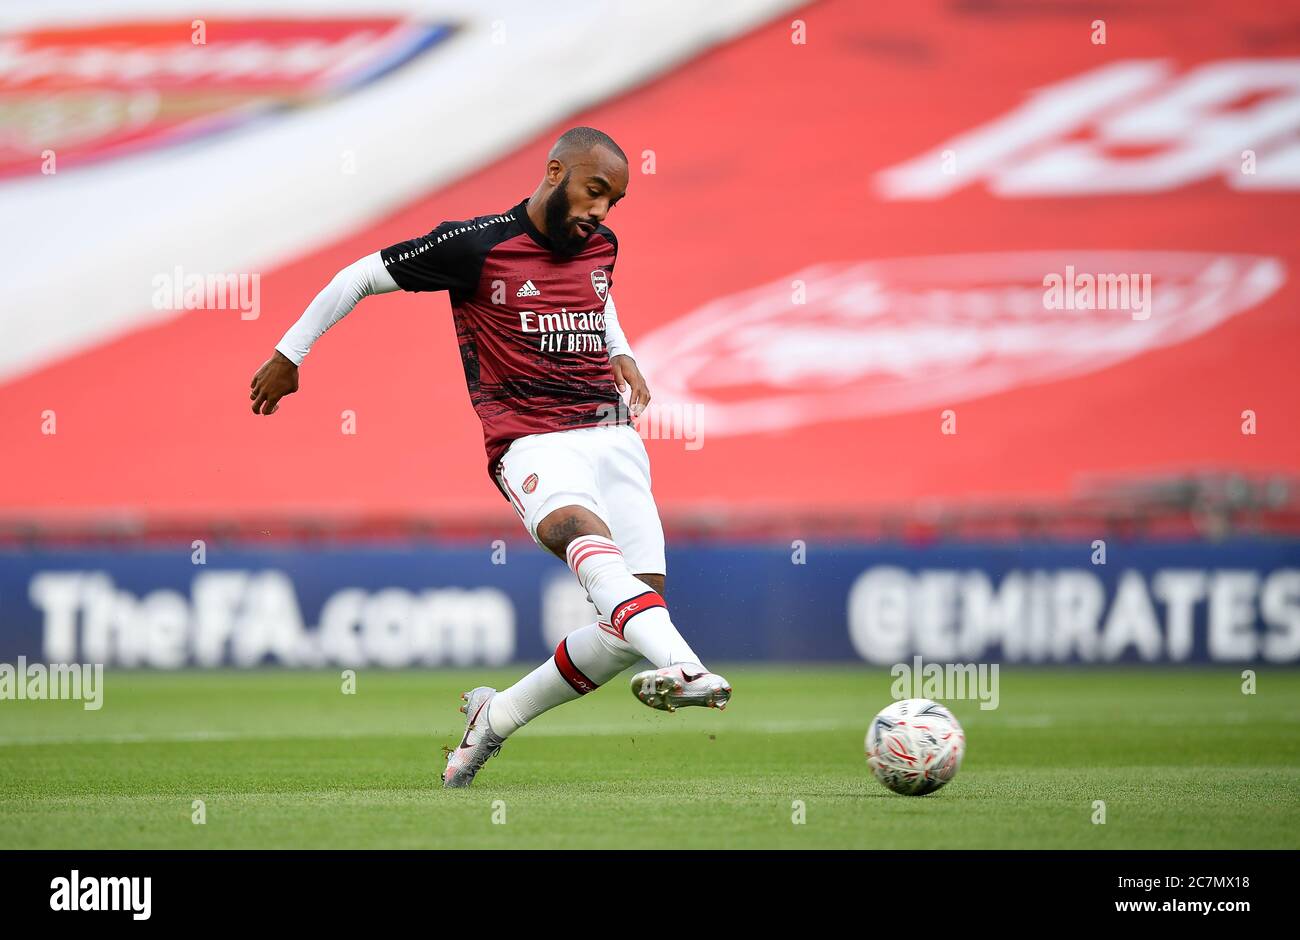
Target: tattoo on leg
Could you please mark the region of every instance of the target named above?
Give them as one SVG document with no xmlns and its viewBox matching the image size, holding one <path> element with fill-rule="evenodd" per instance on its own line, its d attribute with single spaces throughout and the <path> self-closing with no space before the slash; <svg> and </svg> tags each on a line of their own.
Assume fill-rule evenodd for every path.
<svg viewBox="0 0 1300 940">
<path fill-rule="evenodd" d="M 577 515 L 569 515 L 552 527 L 550 534 L 552 539 L 565 546 L 576 537 L 582 535 L 583 522 Z"/>
<path fill-rule="evenodd" d="M 589 523 L 580 515 L 575 513 L 566 516 L 549 526 L 542 537 L 543 544 L 554 554 L 561 559 L 565 559 L 568 546 L 571 541 L 585 534 L 591 534 Z"/>
</svg>

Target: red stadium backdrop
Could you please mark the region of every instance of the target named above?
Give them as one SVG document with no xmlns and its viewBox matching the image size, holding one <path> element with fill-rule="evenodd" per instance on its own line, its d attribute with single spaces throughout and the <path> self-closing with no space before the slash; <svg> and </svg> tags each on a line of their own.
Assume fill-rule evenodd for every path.
<svg viewBox="0 0 1300 940">
<path fill-rule="evenodd" d="M 1183 19 L 1110 9 L 1104 45 L 1094 42 L 1088 16 L 1010 4 L 863 3 L 833 0 L 806 8 L 806 37 L 785 16 L 569 121 L 607 129 L 633 158 L 630 194 L 610 218 L 622 248 L 612 291 L 661 409 L 659 439 L 650 439 L 655 491 L 669 524 L 760 515 L 841 516 L 933 506 L 1067 506 L 1109 481 L 1139 482 L 1226 471 L 1285 478 L 1300 472 L 1297 381 L 1300 151 L 1300 42 L 1275 6 L 1223 3 L 1215 15 Z M 247 380 L 314 294 L 345 263 L 449 220 L 506 209 L 532 190 L 557 125 L 495 162 L 317 250 L 261 273 L 261 314 L 255 321 L 200 309 L 10 378 L 0 390 L 0 427 L 6 450 L 0 513 L 53 523 L 113 518 L 264 519 L 297 516 L 338 523 L 390 518 L 512 520 L 484 472 L 480 428 L 469 406 L 445 294 L 372 297 L 318 344 L 302 369 L 302 390 L 268 420 L 248 413 Z M 1124 275 L 1127 302 L 1101 310 L 1079 295 L 1076 275 Z M 1058 310 L 1044 304 L 1047 276 L 1070 277 Z M 58 435 L 35 434 L 45 410 L 57 413 Z M 80 246 L 115 238 L 112 231 L 78 232 Z M 357 433 L 340 433 L 349 412 Z"/>
</svg>

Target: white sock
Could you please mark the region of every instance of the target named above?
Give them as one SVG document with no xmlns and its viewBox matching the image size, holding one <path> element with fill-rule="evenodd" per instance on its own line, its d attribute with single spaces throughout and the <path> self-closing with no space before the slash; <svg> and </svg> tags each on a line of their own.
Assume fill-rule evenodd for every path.
<svg viewBox="0 0 1300 940">
<path fill-rule="evenodd" d="M 604 684 L 641 658 L 640 654 L 625 640 L 617 636 L 608 623 L 600 621 L 581 628 L 569 634 L 557 649 L 556 660 L 562 671 L 561 652 L 566 652 L 572 665 L 580 674 L 598 686 Z"/>
<path fill-rule="evenodd" d="M 614 542 L 604 537 L 588 535 L 572 540 L 566 552 L 567 561 L 598 611 L 616 634 L 658 668 L 676 664 L 701 665 L 698 657 L 674 626 L 662 597 L 634 575 Z"/>
<path fill-rule="evenodd" d="M 487 710 L 488 723 L 494 733 L 503 738 L 546 711 L 584 695 L 615 676 L 639 657 L 638 653 L 603 624 L 592 623 L 571 633 L 562 640 L 552 657 L 508 688 L 494 696 Z"/>
</svg>

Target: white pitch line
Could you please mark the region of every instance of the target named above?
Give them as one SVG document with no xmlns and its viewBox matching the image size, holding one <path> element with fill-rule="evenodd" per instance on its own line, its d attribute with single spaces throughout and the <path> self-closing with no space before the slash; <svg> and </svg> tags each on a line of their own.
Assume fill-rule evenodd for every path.
<svg viewBox="0 0 1300 940">
<path fill-rule="evenodd" d="M 249 740 L 393 738 L 416 737 L 436 738 L 436 734 L 425 732 L 363 731 L 340 731 L 332 733 L 298 732 L 279 733 L 260 731 L 179 731 L 151 733 L 129 733 L 105 735 L 60 735 L 29 737 L 0 737 L 0 747 L 78 744 L 197 743 Z M 627 735 L 694 732 L 699 733 L 729 733 L 791 734 L 821 731 L 858 730 L 860 722 L 823 720 L 813 721 L 787 720 L 738 724 L 709 728 L 677 724 L 624 723 L 580 727 L 558 726 L 541 726 L 527 729 L 527 737 L 623 736 Z"/>
<path fill-rule="evenodd" d="M 665 716 L 662 721 L 628 722 L 582 726 L 544 724 L 527 729 L 523 734 L 534 737 L 630 736 L 665 733 L 752 734 L 796 734 L 822 732 L 851 731 L 865 735 L 869 719 L 774 720 L 745 722 L 722 717 L 720 724 L 701 726 Z M 460 733 L 460 726 L 445 732 L 340 730 L 334 733 L 246 731 L 186 731 L 97 735 L 59 735 L 26 737 L 18 736 L 0 737 L 0 747 L 76 744 L 195 743 L 255 740 L 394 738 L 420 737 L 438 740 L 440 734 Z M 1087 723 L 1060 719 L 1049 714 L 1001 716 L 997 711 L 977 712 L 962 719 L 968 726 L 1037 729 Z M 1227 712 L 1195 719 L 1198 726 L 1233 726 L 1248 723 L 1252 718 L 1247 712 Z M 1188 723 L 1187 715 L 1143 713 L 1140 717 L 1117 722 L 1152 726 L 1179 725 Z M 1270 715 L 1270 720 L 1284 724 L 1300 723 L 1300 714 Z"/>
</svg>

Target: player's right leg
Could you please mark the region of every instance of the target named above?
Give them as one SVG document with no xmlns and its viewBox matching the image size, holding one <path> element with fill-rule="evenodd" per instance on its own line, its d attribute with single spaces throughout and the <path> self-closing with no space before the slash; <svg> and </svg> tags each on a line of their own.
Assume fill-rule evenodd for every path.
<svg viewBox="0 0 1300 940">
<path fill-rule="evenodd" d="M 601 499 L 608 510 L 606 521 L 616 543 L 630 569 L 662 598 L 666 598 L 664 586 L 666 568 L 663 530 L 652 492 L 649 458 L 643 441 L 634 426 L 620 425 L 596 428 L 588 434 L 596 454 Z M 649 656 L 658 668 L 639 673 L 632 678 L 632 690 L 639 700 L 651 707 L 671 711 L 682 705 L 700 705 L 724 708 L 731 697 L 731 687 L 722 677 L 679 661 L 668 664 Z"/>
<path fill-rule="evenodd" d="M 731 692 L 728 682 L 705 668 L 700 659 L 674 625 L 661 592 L 635 574 L 602 519 L 584 507 L 571 504 L 552 511 L 538 524 L 538 540 L 558 556 L 563 557 L 615 634 L 657 667 L 633 679 L 633 691 L 643 703 L 669 712 L 684 704 L 725 708 Z"/>
<path fill-rule="evenodd" d="M 659 667 L 680 663 L 698 666 L 698 657 L 672 624 L 661 594 L 639 579 L 611 535 L 611 510 L 602 492 L 604 463 L 612 446 L 628 441 L 613 428 L 594 427 L 532 435 L 516 440 L 499 461 L 499 481 L 534 541 L 568 563 L 604 621 L 610 625 L 614 634 Z M 658 555 L 633 539 L 634 562 L 644 564 L 648 572 L 663 575 L 662 531 L 658 531 Z M 639 445 L 634 431 L 625 429 Z"/>
<path fill-rule="evenodd" d="M 596 427 L 528 436 L 515 441 L 500 462 L 500 483 L 535 541 L 567 562 L 608 628 L 607 632 L 660 669 L 684 670 L 684 675 L 652 684 L 661 693 L 653 697 L 638 695 L 649 706 L 670 710 L 678 704 L 725 705 L 731 688 L 703 667 L 698 656 L 674 626 L 662 594 L 663 536 L 649 487 L 648 456 L 633 428 Z M 611 519 L 627 543 L 627 555 L 611 533 Z M 496 724 L 498 707 L 494 704 L 491 717 Z"/>
</svg>

